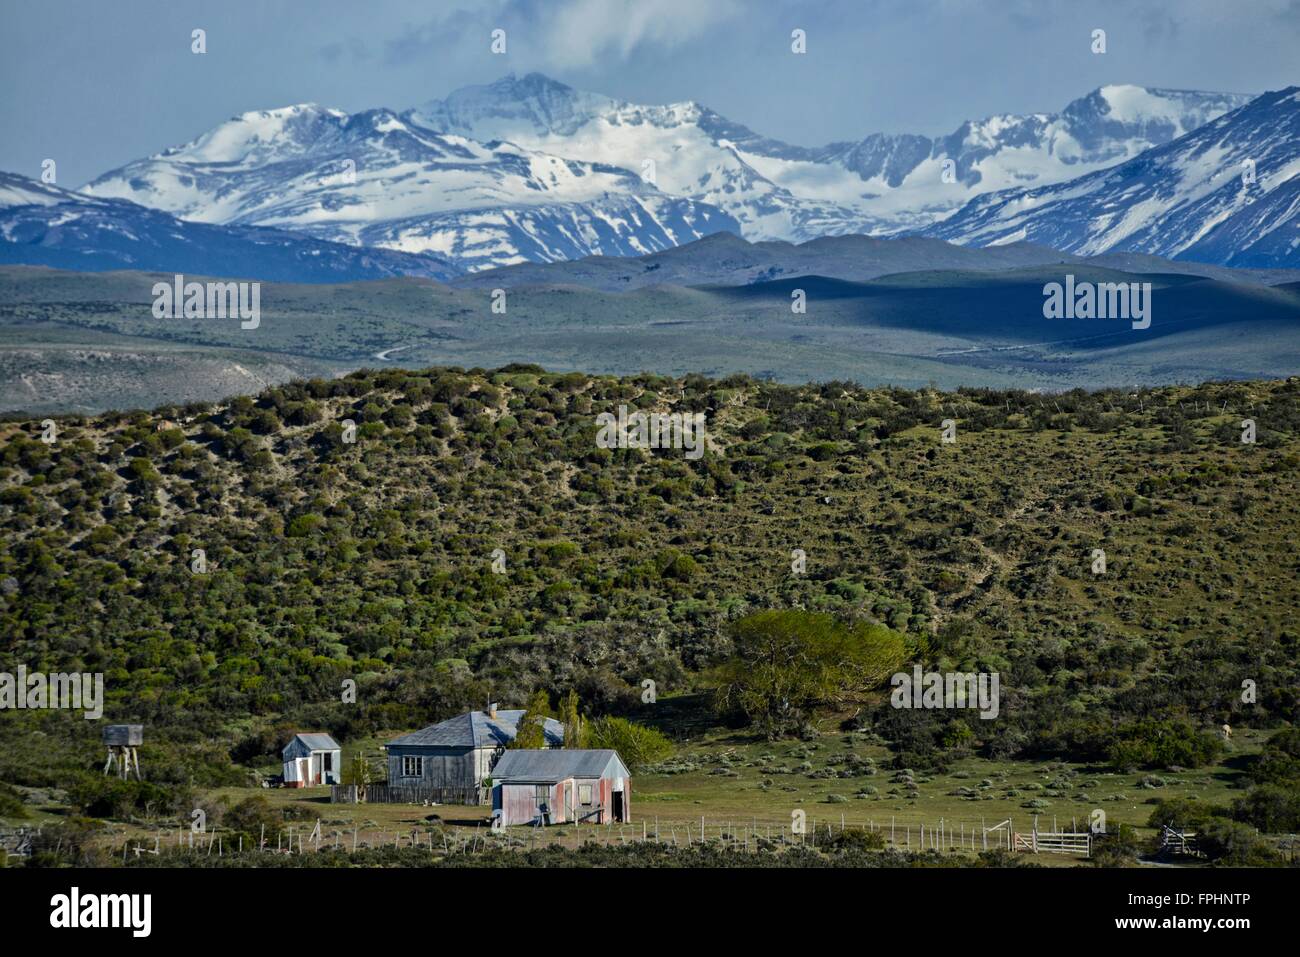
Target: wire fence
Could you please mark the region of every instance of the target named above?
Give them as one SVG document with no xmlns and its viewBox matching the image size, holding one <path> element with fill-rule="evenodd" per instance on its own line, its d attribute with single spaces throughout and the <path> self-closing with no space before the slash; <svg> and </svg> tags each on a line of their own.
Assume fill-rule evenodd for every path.
<svg viewBox="0 0 1300 957">
<path fill-rule="evenodd" d="M 391 828 L 333 827 L 319 821 L 287 826 L 272 832 L 263 828 L 255 840 L 244 832 L 227 832 L 218 827 L 201 830 L 178 828 L 156 831 L 150 836 L 123 837 L 119 850 L 124 861 L 179 850 L 219 857 L 235 854 L 278 854 L 303 855 L 328 851 L 354 852 L 382 848 L 414 848 L 445 854 L 492 849 L 527 849 L 550 846 L 577 848 L 586 844 L 623 845 L 640 842 L 685 847 L 706 845 L 753 853 L 793 846 L 823 847 L 843 843 L 846 835 L 873 834 L 875 844 L 903 851 L 932 851 L 974 854 L 996 850 L 1089 854 L 1092 835 L 1080 831 L 1039 831 L 1036 820 L 1025 833 L 1016 832 L 1014 821 L 951 821 L 941 817 L 929 822 L 892 818 L 849 823 L 844 816 L 818 818 L 799 811 L 784 820 L 648 818 L 633 823 L 571 824 L 493 829 L 486 819 L 476 826 L 418 826 Z"/>
</svg>

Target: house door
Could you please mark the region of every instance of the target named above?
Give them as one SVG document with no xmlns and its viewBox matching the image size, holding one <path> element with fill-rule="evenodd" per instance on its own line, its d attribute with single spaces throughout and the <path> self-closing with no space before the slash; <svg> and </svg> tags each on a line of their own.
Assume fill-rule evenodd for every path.
<svg viewBox="0 0 1300 957">
<path fill-rule="evenodd" d="M 321 762 L 321 754 L 316 753 L 311 756 L 311 778 L 309 783 L 319 785 L 322 779 L 321 776 L 322 771 Z"/>
<path fill-rule="evenodd" d="M 614 821 L 620 822 L 624 822 L 624 803 L 623 801 L 624 795 L 622 791 L 615 791 L 612 795 L 612 817 Z"/>
</svg>

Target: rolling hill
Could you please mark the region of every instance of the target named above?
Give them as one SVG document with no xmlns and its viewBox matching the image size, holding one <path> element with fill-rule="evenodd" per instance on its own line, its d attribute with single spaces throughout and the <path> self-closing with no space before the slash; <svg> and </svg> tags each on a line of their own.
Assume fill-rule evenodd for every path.
<svg viewBox="0 0 1300 957">
<path fill-rule="evenodd" d="M 731 285 L 626 284 L 624 291 L 609 291 L 606 264 L 563 264 L 556 281 L 509 286 L 501 300 L 474 280 L 461 287 L 413 277 L 336 285 L 263 284 L 261 325 L 250 331 L 233 321 L 152 317 L 151 288 L 162 276 L 146 273 L 81 274 L 20 267 L 0 268 L 0 335 L 10 356 L 0 408 L 29 410 L 96 409 L 121 400 L 88 384 L 104 380 L 121 351 L 135 355 L 154 341 L 182 371 L 159 382 L 154 401 L 213 400 L 239 376 L 233 354 L 261 356 L 270 369 L 322 372 L 378 365 L 488 367 L 541 360 L 559 370 L 591 369 L 616 374 L 746 373 L 788 382 L 837 379 L 876 385 L 1025 388 L 1047 391 L 1290 375 L 1300 364 L 1300 297 L 1289 286 L 1215 279 L 1182 272 L 1126 272 L 1082 262 L 1039 262 L 1014 268 L 942 268 L 889 274 L 864 281 L 806 275 Z M 1151 328 L 1137 331 L 1125 320 L 1045 320 L 1043 289 L 1070 274 L 1081 282 L 1152 284 Z M 770 250 L 715 238 L 685 259 L 686 269 L 711 256 L 701 275 L 720 272 L 732 278 L 766 270 Z M 900 239 L 884 261 L 975 261 L 984 252 Z M 1058 258 L 1026 246 L 1004 250 L 985 263 Z M 41 353 L 40 389 L 21 377 L 22 355 Z M 122 372 L 123 395 L 149 394 L 135 371 Z M 564 281 L 574 270 L 594 271 L 590 287 Z M 878 268 L 851 254 L 843 259 L 847 271 Z M 805 313 L 791 311 L 798 294 L 806 301 Z M 218 352 L 185 374 L 209 349 Z M 109 348 L 121 336 L 123 350 Z"/>
<path fill-rule="evenodd" d="M 57 419 L 51 444 L 39 419 L 0 422 L 0 654 L 35 668 L 105 674 L 105 719 L 147 724 L 148 778 L 140 788 L 105 794 L 99 726 L 66 709 L 16 710 L 0 723 L 0 781 L 26 789 L 60 789 L 60 804 L 112 819 L 190 813 L 195 790 L 253 783 L 295 726 L 327 730 L 352 747 L 495 701 L 524 703 L 533 691 L 579 694 L 585 712 L 659 721 L 708 764 L 680 785 L 672 767 L 645 773 L 637 787 L 716 800 L 719 789 L 750 815 L 853 787 L 887 814 L 917 813 L 884 778 L 830 760 L 851 746 L 906 778 L 961 761 L 972 786 L 985 776 L 1001 780 L 996 807 L 1132 806 L 1177 779 L 1181 793 L 1205 795 L 1207 775 L 1245 778 L 1240 750 L 1223 766 L 1115 756 L 1115 744 L 1154 734 L 1164 743 L 1203 740 L 1206 726 L 1269 728 L 1299 720 L 1296 611 L 1300 598 L 1300 379 L 1043 396 L 1003 390 L 864 389 L 845 382 L 789 386 L 747 378 L 563 375 L 520 364 L 495 370 L 390 369 L 298 382 L 221 402 Z M 791 607 L 885 625 L 904 636 L 909 657 L 925 668 L 998 672 L 1003 690 L 998 719 L 890 707 L 884 692 L 780 745 L 782 761 L 759 758 L 775 746 L 748 728 L 723 726 L 700 697 L 712 687 L 711 668 L 733 652 L 731 625 L 747 612 Z M 619 407 L 705 414 L 710 442 L 705 456 L 598 447 L 596 415 Z M 716 726 L 720 752 L 749 755 L 728 775 L 695 742 Z M 660 705 L 645 707 L 639 694 L 644 679 L 656 681 Z M 1257 443 L 1240 442 L 1242 416 L 1258 422 Z M 957 422 L 957 442 L 941 443 L 940 424 Z M 356 702 L 339 699 L 343 680 L 357 681 Z M 760 782 L 790 765 L 771 796 Z M 1108 556 L 1104 575 L 1091 569 L 1096 547 Z M 505 574 L 491 570 L 494 549 L 508 556 Z M 791 569 L 792 550 L 805 550 L 805 572 Z M 1010 771 L 1034 793 L 1006 787 Z M 1259 695 L 1241 700 L 1248 679 Z"/>
</svg>

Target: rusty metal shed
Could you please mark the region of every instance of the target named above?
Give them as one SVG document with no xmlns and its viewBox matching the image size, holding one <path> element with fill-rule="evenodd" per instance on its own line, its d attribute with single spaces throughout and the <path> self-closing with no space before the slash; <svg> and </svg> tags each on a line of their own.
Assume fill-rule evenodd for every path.
<svg viewBox="0 0 1300 957">
<path fill-rule="evenodd" d="M 630 772 L 615 750 L 604 749 L 551 749 L 547 750 L 506 750 L 493 770 L 493 814 L 495 822 L 501 826 L 524 824 L 605 823 L 630 821 Z"/>
</svg>

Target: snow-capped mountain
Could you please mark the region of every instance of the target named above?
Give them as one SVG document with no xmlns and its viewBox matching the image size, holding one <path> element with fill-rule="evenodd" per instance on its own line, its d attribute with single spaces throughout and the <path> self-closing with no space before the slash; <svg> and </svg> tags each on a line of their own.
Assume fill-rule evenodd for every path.
<svg viewBox="0 0 1300 957">
<path fill-rule="evenodd" d="M 130 269 L 309 283 L 342 282 L 407 275 L 425 276 L 446 281 L 458 272 L 442 258 L 327 242 L 298 233 L 266 228 L 218 225 L 181 220 L 169 214 L 122 200 L 90 197 L 14 174 L 0 172 L 0 263 L 38 265 L 88 271 Z"/>
<path fill-rule="evenodd" d="M 1150 253 L 1172 258 L 1243 267 L 1295 267 L 1300 265 L 1300 88 L 1294 87 L 1278 92 L 1269 92 L 1165 145 L 1119 165 L 1060 184 L 1001 192 L 977 198 L 949 219 L 926 230 L 929 235 L 966 244 L 987 245 L 1023 241 L 1045 244 L 1062 251 L 1091 255 L 1114 250 Z"/>
<path fill-rule="evenodd" d="M 1241 95 L 1106 86 L 1074 102 L 1057 114 L 999 115 L 966 123 L 945 137 L 874 134 L 860 141 L 813 148 L 796 147 L 759 135 L 695 102 L 649 107 L 581 91 L 534 73 L 519 79 L 512 75 L 489 85 L 467 87 L 403 115 L 421 127 L 483 140 L 500 140 L 576 160 L 601 160 L 648 176 L 663 191 L 718 206 L 740 221 L 745 238 L 802 241 L 828 234 L 859 233 L 886 234 L 914 229 L 944 217 L 979 194 L 1013 187 L 1058 182 L 1130 159 L 1150 147 L 1163 144 L 1250 100 Z"/>
<path fill-rule="evenodd" d="M 91 196 L 126 199 L 195 222 L 273 227 L 342 243 L 441 256 L 465 272 L 525 262 L 555 262 L 595 255 L 644 255 L 727 230 L 754 240 L 806 241 L 821 236 L 859 233 L 890 235 L 924 229 L 987 192 L 1059 183 L 1130 160 L 1248 102 L 1245 96 L 1109 86 L 1074 102 L 1058 114 L 1002 115 L 964 124 L 947 137 L 873 134 L 860 141 L 806 149 L 764 137 L 694 102 L 648 107 L 574 89 L 538 74 L 469 87 L 405 113 L 380 108 L 351 114 L 310 104 L 244 113 L 185 144 L 105 174 L 83 188 Z"/>
<path fill-rule="evenodd" d="M 526 261 L 554 261 L 594 254 L 617 255 L 644 254 L 739 226 L 713 206 L 661 192 L 631 172 L 605 163 L 568 159 L 504 142 L 479 142 L 460 135 L 437 133 L 383 108 L 350 114 L 310 104 L 239 115 L 191 142 L 102 175 L 83 189 L 92 196 L 125 198 L 194 221 L 286 228 L 333 241 L 442 256 L 469 270 Z"/>
<path fill-rule="evenodd" d="M 49 206 L 70 201 L 76 194 L 52 184 L 48 184 L 25 176 L 0 171 L 0 209 L 18 206 L 33 205 Z"/>
</svg>

